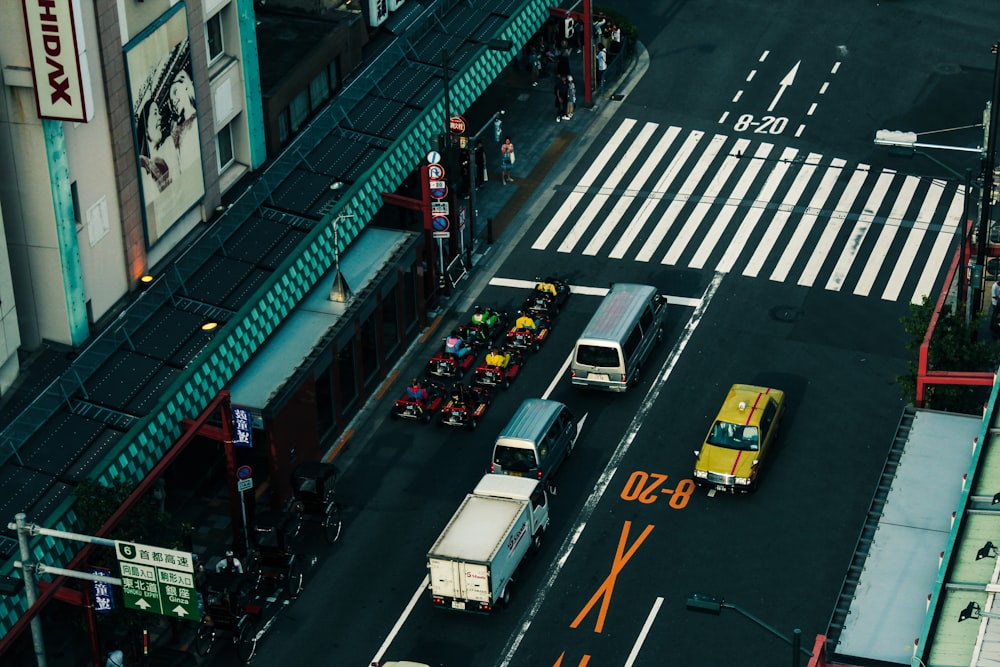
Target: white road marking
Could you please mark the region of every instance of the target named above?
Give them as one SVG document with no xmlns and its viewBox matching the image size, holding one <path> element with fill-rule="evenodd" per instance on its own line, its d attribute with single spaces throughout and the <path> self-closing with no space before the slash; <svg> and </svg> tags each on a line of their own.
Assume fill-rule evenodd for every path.
<svg viewBox="0 0 1000 667">
<path fill-rule="evenodd" d="M 646 182 L 652 175 L 674 140 L 680 132 L 680 127 L 670 126 L 661 138 L 625 191 L 616 203 L 613 209 L 583 251 L 584 255 L 592 256 L 596 255 L 621 221 L 628 208 L 633 204 L 636 197 L 641 191 Z"/>
<path fill-rule="evenodd" d="M 897 256 L 895 264 L 881 299 L 893 301 L 897 300 L 905 280 L 916 258 L 917 253 L 926 233 L 946 186 L 946 181 L 935 179 L 932 183 L 926 195 L 920 210 L 907 238 L 903 248 Z"/>
<path fill-rule="evenodd" d="M 664 597 L 657 597 L 650 611 L 635 643 L 625 663 L 624 667 L 633 667 L 635 661 L 647 635 L 664 600 Z"/>
<path fill-rule="evenodd" d="M 779 89 L 767 109 L 768 112 L 772 112 L 783 94 L 787 88 L 794 84 L 794 80 L 801 62 L 801 59 L 793 67 L 782 79 L 779 83 Z"/>
<path fill-rule="evenodd" d="M 549 574 L 542 587 L 535 592 L 531 605 L 521 618 L 519 630 L 512 635 L 503 650 L 504 657 L 498 667 L 509 667 L 515 655 L 569 557 L 597 506 L 604 495 L 648 414 L 652 409 L 662 388 L 666 383 L 707 310 L 711 300 L 721 284 L 723 274 L 716 273 L 701 299 L 701 304 L 691 315 L 681 335 L 662 366 L 658 377 L 648 392 L 598 480 L 593 491 L 585 502 L 573 527 L 562 544 L 549 570 Z"/>
<path fill-rule="evenodd" d="M 888 218 L 882 226 L 864 269 L 853 291 L 854 295 L 868 296 L 881 269 L 891 245 L 899 229 L 920 182 L 919 177 L 908 175 L 896 196 L 896 200 Z"/>
<path fill-rule="evenodd" d="M 743 92 L 742 90 L 738 90 L 732 100 L 733 103 L 738 102 L 739 100 L 742 96 Z"/>
<path fill-rule="evenodd" d="M 941 230 L 939 231 L 931 252 L 926 261 L 916 289 L 911 299 L 911 303 L 917 304 L 921 302 L 924 296 L 929 295 L 941 266 L 945 262 L 945 257 L 954 243 L 954 235 L 959 223 L 966 224 L 963 219 L 964 199 L 964 187 L 957 190 Z"/>
<path fill-rule="evenodd" d="M 854 202 L 870 172 L 866 169 L 856 169 L 850 179 L 833 210 L 827 223 L 798 281 L 799 285 L 812 286 L 837 238 L 842 227 L 846 212 L 850 211 Z"/>
<path fill-rule="evenodd" d="M 750 82 L 753 79 L 757 72 L 756 70 L 751 70 L 745 80 L 746 82 Z"/>
<path fill-rule="evenodd" d="M 757 277 L 768 256 L 775 245 L 784 227 L 817 167 L 822 156 L 814 153 L 809 153 L 782 201 L 751 258 L 743 269 L 743 275 L 751 277 Z"/>
<path fill-rule="evenodd" d="M 863 213 L 859 217 L 854 226 L 850 238 L 845 246 L 837 263 L 826 284 L 825 289 L 833 291 L 839 291 L 848 274 L 870 228 L 873 220 L 878 211 L 896 173 L 884 170 L 880 175 L 873 190 L 865 204 Z"/>
<path fill-rule="evenodd" d="M 765 50 L 759 58 L 758 62 L 764 62 L 768 56 L 769 54 L 769 50 Z"/>
<path fill-rule="evenodd" d="M 622 259 L 636 237 L 665 194 L 667 189 L 694 150 L 704 133 L 700 131 L 692 131 L 687 137 L 679 150 L 663 173 L 658 181 L 624 231 L 608 256 L 614 259 Z"/>
<path fill-rule="evenodd" d="M 369 664 L 378 664 L 412 611 L 420 597 L 424 595 L 429 585 L 429 575 L 425 575 L 422 581 L 394 625 L 376 654 L 372 659 Z"/>
<path fill-rule="evenodd" d="M 560 208 L 552 219 L 544 228 L 532 245 L 533 249 L 544 250 L 561 228 L 573 210 L 592 185 L 597 177 L 608 165 L 615 152 L 637 121 L 626 118 L 614 134 L 603 147 L 601 152 L 582 177 L 577 187 L 567 195 Z"/>
<path fill-rule="evenodd" d="M 793 234 L 770 277 L 771 281 L 784 282 L 812 229 L 815 220 L 823 210 L 824 205 L 832 190 L 846 162 L 840 158 L 832 160 L 823 176 L 818 187 L 810 201 L 805 213 L 796 225 Z"/>
<path fill-rule="evenodd" d="M 791 148 L 785 148 L 765 182 L 753 205 L 751 206 L 733 237 L 724 255 L 715 270 L 725 273 L 730 272 L 762 215 L 767 208 L 767 204 L 773 200 L 774 193 L 790 166 L 790 162 L 797 154 L 797 149 Z"/>
<path fill-rule="evenodd" d="M 625 157 L 604 182 L 600 183 L 599 189 L 592 197 L 585 210 L 579 217 L 558 248 L 559 252 L 567 253 L 572 251 L 589 227 L 620 182 L 630 168 L 658 127 L 657 123 L 646 123 L 630 147 Z"/>
<path fill-rule="evenodd" d="M 765 163 L 765 159 L 773 148 L 773 144 L 761 143 L 754 154 L 729 197 L 725 200 L 725 204 L 704 236 L 702 241 L 689 264 L 691 268 L 703 268 L 736 211 Z"/>
<path fill-rule="evenodd" d="M 493 277 L 488 284 L 492 286 L 505 287 L 519 289 L 534 289 L 536 281 L 518 279 Z M 662 296 L 667 299 L 668 304 L 696 308 L 700 306 L 702 302 L 701 298 L 663 294 Z M 610 290 L 609 288 L 574 285 L 570 285 L 570 293 L 588 296 L 605 296 Z"/>
<path fill-rule="evenodd" d="M 718 122 L 720 124 L 724 123 L 728 117 L 729 113 L 728 109 L 727 111 L 723 112 L 723 113 Z"/>
</svg>

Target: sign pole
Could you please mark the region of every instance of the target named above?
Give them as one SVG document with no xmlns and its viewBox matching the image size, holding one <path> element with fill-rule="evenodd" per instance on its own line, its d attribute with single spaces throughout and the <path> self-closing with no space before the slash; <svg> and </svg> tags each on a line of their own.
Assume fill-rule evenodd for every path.
<svg viewBox="0 0 1000 667">
<path fill-rule="evenodd" d="M 28 541 L 28 536 L 31 532 L 26 522 L 26 514 L 18 513 L 15 519 L 25 584 L 24 590 L 29 608 L 33 606 L 37 598 L 37 592 L 34 574 L 35 565 L 31 558 L 31 554 Z M 35 615 L 30 622 L 33 646 L 38 667 L 46 667 L 47 664 L 40 617 Z"/>
</svg>

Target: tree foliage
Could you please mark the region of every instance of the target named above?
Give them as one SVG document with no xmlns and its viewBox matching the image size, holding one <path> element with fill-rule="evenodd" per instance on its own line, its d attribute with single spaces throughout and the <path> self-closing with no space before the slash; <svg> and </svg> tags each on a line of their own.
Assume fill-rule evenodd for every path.
<svg viewBox="0 0 1000 667">
<path fill-rule="evenodd" d="M 981 317 L 975 317 L 967 324 L 963 313 L 954 311 L 951 305 L 945 305 L 940 314 L 928 350 L 928 370 L 953 371 L 994 372 L 1000 359 L 1000 343 L 989 337 L 980 340 L 979 332 L 985 327 Z M 925 296 L 921 304 L 910 304 L 910 314 L 900 319 L 903 329 L 911 337 L 907 347 L 916 357 L 908 362 L 910 373 L 897 378 L 905 399 L 915 402 L 920 347 L 930 324 L 934 311 L 934 304 Z M 951 385 L 932 385 L 925 392 L 925 407 L 938 410 L 971 414 L 979 414 L 989 392 L 989 388 Z"/>
</svg>

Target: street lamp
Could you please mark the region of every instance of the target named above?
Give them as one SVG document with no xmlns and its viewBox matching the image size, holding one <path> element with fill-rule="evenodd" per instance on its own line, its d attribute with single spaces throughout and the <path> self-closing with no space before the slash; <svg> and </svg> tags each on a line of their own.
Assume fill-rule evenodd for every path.
<svg viewBox="0 0 1000 667">
<path fill-rule="evenodd" d="M 800 667 L 800 653 L 812 658 L 812 653 L 808 650 L 801 647 L 801 630 L 795 627 L 791 638 L 783 634 L 776 629 L 750 613 L 734 604 L 726 601 L 723 597 L 704 593 L 692 593 L 687 600 L 686 606 L 688 610 L 718 615 L 723 608 L 734 610 L 788 644 L 792 647 L 792 667 Z"/>
</svg>

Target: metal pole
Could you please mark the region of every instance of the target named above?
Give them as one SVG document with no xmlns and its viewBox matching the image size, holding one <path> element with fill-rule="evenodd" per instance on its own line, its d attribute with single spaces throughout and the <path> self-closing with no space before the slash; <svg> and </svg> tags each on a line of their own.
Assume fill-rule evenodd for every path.
<svg viewBox="0 0 1000 667">
<path fill-rule="evenodd" d="M 801 644 L 801 630 L 798 628 L 794 628 L 792 636 L 792 667 L 799 667 L 800 663 L 800 658 L 799 656 Z"/>
<path fill-rule="evenodd" d="M 593 29 L 591 0 L 583 0 L 584 46 L 584 100 L 585 104 L 589 109 L 593 104 L 593 94 L 592 94 L 594 58 Z"/>
<path fill-rule="evenodd" d="M 982 199 L 978 237 L 976 264 L 983 270 L 985 264 L 986 246 L 989 233 L 989 223 L 991 217 L 996 144 L 997 138 L 997 127 L 1000 122 L 1000 42 L 993 44 L 992 51 L 996 56 L 994 72 L 993 93 L 991 103 L 991 114 L 988 135 L 983 163 L 983 176 Z M 982 310 L 982 284 L 976 286 L 977 292 L 977 300 L 980 310 Z"/>
<path fill-rule="evenodd" d="M 446 141 L 450 131 L 450 91 L 449 68 L 449 55 L 447 49 L 442 49 L 442 60 L 444 91 L 444 130 Z"/>
<path fill-rule="evenodd" d="M 243 531 L 244 535 L 245 553 L 248 557 L 250 553 L 249 534 L 246 515 L 245 496 L 245 490 L 240 490 L 240 498 L 242 517 Z"/>
<path fill-rule="evenodd" d="M 967 268 L 967 254 L 966 239 L 967 229 L 969 222 L 969 196 L 971 192 L 971 169 L 966 167 L 965 184 L 965 188 L 963 200 L 963 212 L 960 229 L 960 263 L 958 279 L 959 283 L 958 288 L 959 300 L 966 302 L 966 324 L 970 325 L 972 310 L 970 306 L 971 300 L 966 290 L 967 288 L 965 275 Z"/>
<path fill-rule="evenodd" d="M 15 517 L 21 558 L 23 564 L 23 573 L 25 585 L 25 593 L 29 608 L 34 605 L 38 597 L 34 575 L 35 565 L 31 558 L 28 537 L 30 530 L 26 522 L 26 514 L 18 513 Z M 44 646 L 41 622 L 37 614 L 30 621 L 33 645 L 37 663 L 39 667 L 46 667 L 47 663 Z"/>
</svg>

